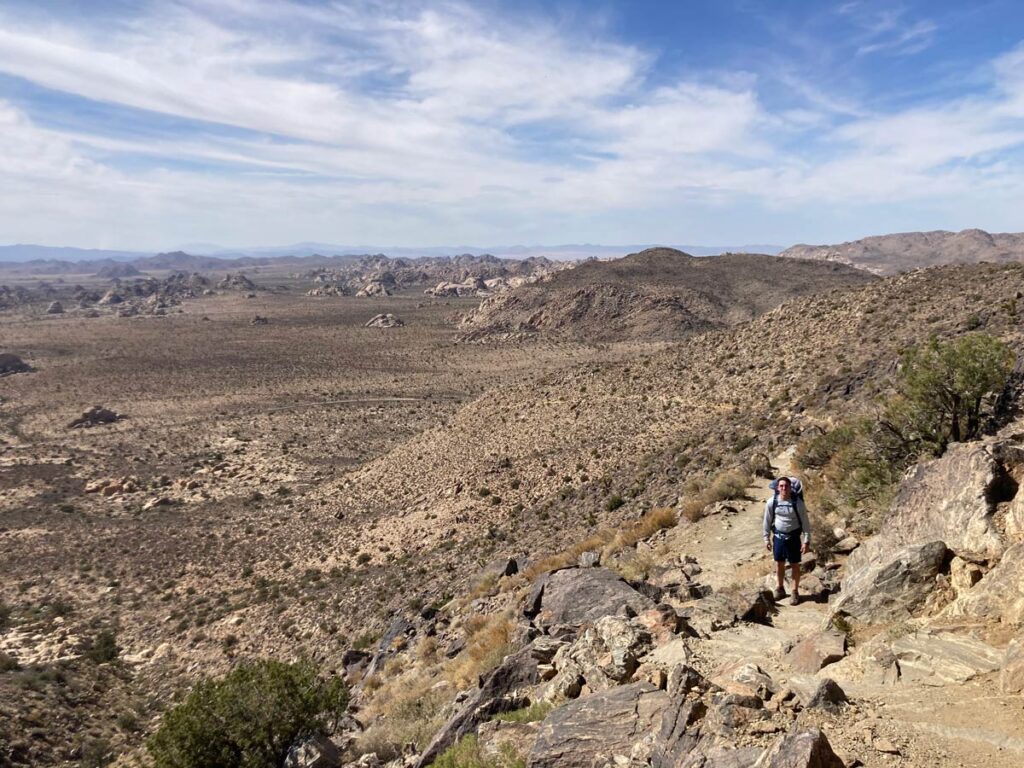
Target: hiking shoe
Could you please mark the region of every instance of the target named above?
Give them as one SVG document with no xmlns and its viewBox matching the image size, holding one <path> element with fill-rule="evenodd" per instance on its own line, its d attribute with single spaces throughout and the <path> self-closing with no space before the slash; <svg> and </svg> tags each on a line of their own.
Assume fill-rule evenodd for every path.
<svg viewBox="0 0 1024 768">
<path fill-rule="evenodd" d="M 779 601 L 783 599 L 787 595 L 783 587 L 776 587 L 773 593 L 774 600 Z"/>
<path fill-rule="evenodd" d="M 790 606 L 795 606 L 799 604 L 800 600 L 799 594 L 795 590 L 790 597 L 789 602 Z"/>
</svg>

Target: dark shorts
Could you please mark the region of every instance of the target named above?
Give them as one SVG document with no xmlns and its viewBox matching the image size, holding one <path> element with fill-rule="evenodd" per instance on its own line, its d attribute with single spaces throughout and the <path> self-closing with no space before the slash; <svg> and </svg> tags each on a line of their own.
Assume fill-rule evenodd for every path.
<svg viewBox="0 0 1024 768">
<path fill-rule="evenodd" d="M 787 561 L 792 564 L 801 563 L 801 536 L 797 531 L 790 534 L 781 534 L 773 531 L 773 559 L 777 562 Z"/>
</svg>

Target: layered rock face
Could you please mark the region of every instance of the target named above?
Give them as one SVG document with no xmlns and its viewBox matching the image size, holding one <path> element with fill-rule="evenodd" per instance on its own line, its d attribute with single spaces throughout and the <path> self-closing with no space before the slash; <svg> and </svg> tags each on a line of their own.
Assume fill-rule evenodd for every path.
<svg viewBox="0 0 1024 768">
<path fill-rule="evenodd" d="M 1024 621 L 1024 502 L 1017 490 L 1020 480 L 1024 479 L 1024 443 L 1016 423 L 994 436 L 977 443 L 952 445 L 943 457 L 917 465 L 903 483 L 878 533 L 849 555 L 840 598 L 834 603 L 834 610 L 868 622 L 897 621 L 917 614 L 929 603 L 934 610 L 942 600 L 935 589 L 943 588 L 948 596 L 943 614 L 950 617 L 971 617 L 1016 625 Z"/>
</svg>

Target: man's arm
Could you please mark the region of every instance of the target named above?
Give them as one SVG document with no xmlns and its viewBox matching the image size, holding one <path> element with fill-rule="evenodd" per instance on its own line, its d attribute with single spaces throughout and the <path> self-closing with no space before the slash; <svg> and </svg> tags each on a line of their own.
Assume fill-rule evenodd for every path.
<svg viewBox="0 0 1024 768">
<path fill-rule="evenodd" d="M 771 502 L 770 500 L 765 503 L 765 509 L 763 519 L 763 539 L 766 544 L 770 543 L 772 521 L 771 518 Z"/>
<path fill-rule="evenodd" d="M 811 538 L 811 528 L 805 504 L 801 498 L 795 506 L 796 506 L 798 516 L 801 526 L 804 544 L 809 547 Z"/>
</svg>

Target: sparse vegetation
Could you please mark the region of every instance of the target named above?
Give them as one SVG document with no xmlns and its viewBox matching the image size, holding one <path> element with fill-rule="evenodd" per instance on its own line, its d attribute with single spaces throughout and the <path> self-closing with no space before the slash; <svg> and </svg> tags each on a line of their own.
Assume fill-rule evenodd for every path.
<svg viewBox="0 0 1024 768">
<path fill-rule="evenodd" d="M 116 660 L 120 653 L 120 649 L 116 641 L 116 634 L 111 630 L 107 629 L 100 632 L 86 646 L 84 653 L 85 657 L 97 664 L 108 663 Z"/>
<path fill-rule="evenodd" d="M 471 735 L 462 738 L 438 757 L 434 764 L 438 768 L 525 768 L 526 763 L 524 758 L 516 754 L 508 744 L 503 744 L 497 757 L 489 757 L 483 754 L 479 747 L 477 736 Z"/>
<path fill-rule="evenodd" d="M 705 509 L 711 504 L 722 501 L 742 498 L 750 481 L 748 476 L 737 470 L 728 470 L 719 473 L 706 482 L 695 480 L 688 483 L 685 489 L 689 491 L 681 506 L 682 514 L 687 520 L 696 521 L 702 517 Z"/>
<path fill-rule="evenodd" d="M 906 352 L 892 392 L 881 401 L 879 417 L 851 417 L 828 432 L 800 442 L 794 459 L 797 466 L 814 474 L 818 481 L 809 485 L 810 504 L 826 514 L 859 508 L 868 512 L 857 517 L 865 532 L 871 532 L 879 515 L 890 503 L 895 486 L 904 471 L 922 455 L 941 455 L 949 441 L 974 439 L 996 415 L 998 399 L 1007 384 L 1015 356 L 1004 343 L 990 336 L 972 334 L 946 343 L 934 338 Z"/>
<path fill-rule="evenodd" d="M 542 721 L 553 708 L 554 704 L 544 701 L 536 701 L 525 707 L 507 712 L 497 714 L 491 719 L 498 721 L 518 723 L 528 723 Z"/>
</svg>

